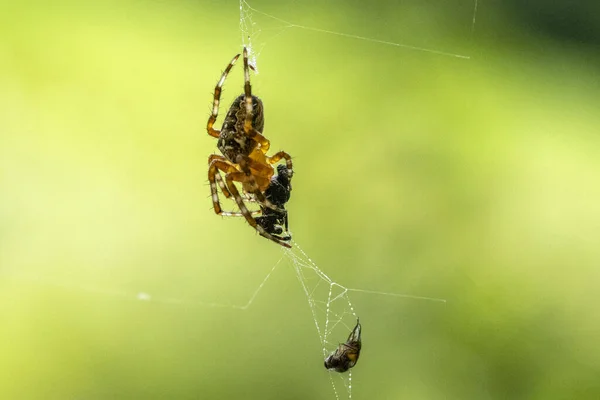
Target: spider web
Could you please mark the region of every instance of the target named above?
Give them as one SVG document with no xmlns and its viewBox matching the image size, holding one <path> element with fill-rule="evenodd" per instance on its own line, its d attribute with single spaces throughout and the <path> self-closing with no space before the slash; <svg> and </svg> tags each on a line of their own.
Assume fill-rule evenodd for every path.
<svg viewBox="0 0 600 400">
<path fill-rule="evenodd" d="M 288 261 L 300 284 L 301 289 L 306 297 L 313 319 L 323 359 L 335 351 L 339 344 L 345 341 L 360 316 L 350 298 L 350 293 L 361 293 L 433 302 L 445 304 L 445 299 L 371 290 L 360 288 L 350 288 L 333 279 L 326 273 L 310 258 L 296 241 L 292 240 L 293 245 L 291 249 L 282 249 L 283 254 L 273 265 L 250 295 L 247 300 L 238 304 L 205 301 L 183 297 L 177 297 L 158 295 L 146 290 L 134 291 L 114 288 L 96 284 L 85 284 L 76 279 L 70 279 L 63 277 L 53 277 L 49 275 L 12 270 L 0 270 L 0 276 L 4 278 L 15 279 L 67 291 L 87 293 L 127 301 L 177 306 L 205 308 L 221 308 L 245 311 L 250 308 L 284 260 Z M 352 369 L 343 374 L 327 371 L 333 392 L 336 400 L 353 398 Z M 324 369 L 322 364 L 315 364 L 315 368 Z M 368 319 L 363 318 L 362 325 Z"/>
<path fill-rule="evenodd" d="M 268 282 L 284 260 L 288 261 L 300 284 L 301 289 L 306 297 L 314 322 L 322 354 L 322 359 L 333 353 L 340 343 L 344 342 L 354 327 L 360 315 L 355 308 L 350 298 L 350 293 L 361 293 L 446 304 L 446 299 L 347 287 L 333 279 L 313 261 L 296 241 L 292 240 L 292 249 L 282 248 L 283 253 L 248 297 L 247 301 L 237 304 L 206 301 L 188 298 L 159 295 L 143 290 L 134 291 L 114 288 L 101 285 L 81 283 L 78 279 L 58 278 L 49 275 L 12 270 L 0 270 L 0 277 L 19 280 L 67 291 L 80 292 L 128 301 L 177 306 L 205 308 L 220 308 L 246 311 L 252 306 L 262 290 L 266 287 Z M 342 374 L 328 370 L 329 379 L 336 400 L 353 398 L 352 370 Z M 323 364 L 316 364 L 315 368 L 324 369 Z M 360 324 L 365 322 L 365 317 Z"/>
<path fill-rule="evenodd" d="M 358 292 L 446 303 L 444 299 L 383 292 L 361 289 L 348 288 L 329 277 L 302 249 L 297 242 L 293 241 L 293 249 L 284 250 L 284 255 L 291 263 L 308 302 L 320 342 L 323 359 L 332 353 L 348 336 L 354 327 L 359 316 L 349 296 L 350 292 Z M 247 0 L 239 0 L 241 43 L 248 48 L 250 62 L 258 74 L 258 60 L 268 41 L 263 37 L 265 32 L 272 33 L 268 38 L 270 42 L 291 29 L 315 32 L 326 35 L 332 35 L 347 39 L 369 42 L 378 45 L 384 45 L 407 51 L 427 53 L 431 55 L 469 60 L 470 55 L 446 51 L 436 48 L 419 46 L 355 34 L 295 23 L 275 15 L 264 12 L 254 7 Z M 352 369 L 345 374 L 329 371 L 329 377 L 336 400 L 345 398 L 352 399 Z M 463 0 L 472 4 L 472 14 L 470 18 L 470 28 L 468 34 L 472 36 L 475 29 L 478 6 L 478 0 Z"/>
<path fill-rule="evenodd" d="M 390 46 L 406 50 L 421 52 L 442 56 L 468 60 L 472 57 L 470 55 L 446 51 L 436 48 L 419 46 L 405 43 L 365 36 L 358 34 L 326 29 L 319 27 L 298 24 L 260 10 L 254 7 L 247 0 L 239 0 L 239 9 L 240 13 L 239 24 L 242 47 L 247 47 L 249 52 L 249 63 L 254 66 L 256 74 L 258 74 L 258 60 L 267 42 L 261 40 L 264 31 L 276 32 L 268 38 L 271 40 L 289 30 L 293 29 L 316 32 L 322 34 L 329 35 L 333 35 L 350 39 L 369 42 L 382 45 Z M 478 7 L 478 0 L 462 0 L 466 3 L 472 3 L 472 12 L 469 33 L 472 36 L 475 30 Z M 263 17 L 261 23 L 257 22 L 259 17 Z M 262 28 L 263 23 L 268 25 L 268 27 Z M 271 27 L 271 23 L 276 24 Z"/>
<path fill-rule="evenodd" d="M 334 352 L 340 342 L 344 342 L 355 325 L 359 316 L 350 299 L 349 293 L 358 292 L 442 303 L 446 303 L 445 299 L 369 290 L 365 289 L 347 287 L 329 277 L 304 251 L 297 242 L 293 240 L 294 248 L 284 250 L 284 254 L 288 259 L 293 267 L 297 277 L 306 296 L 313 318 L 322 349 L 323 358 Z M 352 399 L 352 369 L 345 374 L 329 371 L 329 378 L 336 399 Z"/>
<path fill-rule="evenodd" d="M 363 317 L 363 325 L 367 318 L 356 308 L 350 298 L 350 294 L 359 292 L 371 294 L 444 303 L 444 299 L 415 296 L 347 287 L 332 278 L 307 255 L 296 241 L 293 248 L 283 250 L 283 254 L 251 293 L 247 300 L 238 304 L 193 300 L 185 296 L 179 297 L 158 295 L 153 291 L 143 287 L 133 290 L 122 290 L 96 283 L 82 284 L 76 278 L 54 277 L 12 270 L 1 270 L 0 275 L 30 281 L 71 291 L 81 291 L 134 302 L 142 302 L 177 306 L 181 305 L 208 308 L 226 308 L 244 311 L 252 306 L 275 272 L 285 259 L 290 263 L 304 293 L 310 309 L 319 342 L 319 350 L 323 358 L 332 353 L 340 342 L 344 341 L 356 323 L 357 317 Z M 343 37 L 347 39 L 365 41 L 406 50 L 423 52 L 445 57 L 469 59 L 469 55 L 447 52 L 437 49 L 414 46 L 407 44 L 297 24 L 253 8 L 246 0 L 240 0 L 240 23 L 241 43 L 249 48 L 250 54 L 250 62 L 258 74 L 258 62 L 267 42 L 263 38 L 265 32 L 276 32 L 267 38 L 270 42 L 278 36 L 293 29 Z M 329 379 L 336 399 L 353 398 L 352 370 L 344 374 L 328 372 Z M 258 22 L 259 18 L 270 20 L 276 25 L 271 28 L 263 28 Z M 477 7 L 475 2 L 471 29 L 474 29 Z M 321 363 L 314 367 L 324 369 Z"/>
</svg>

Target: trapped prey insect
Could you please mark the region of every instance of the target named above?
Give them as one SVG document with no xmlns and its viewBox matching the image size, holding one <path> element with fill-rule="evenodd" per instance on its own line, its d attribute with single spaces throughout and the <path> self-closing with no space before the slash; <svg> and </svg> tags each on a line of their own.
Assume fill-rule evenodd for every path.
<svg viewBox="0 0 600 400">
<path fill-rule="evenodd" d="M 267 207 L 261 206 L 262 216 L 255 218 L 258 225 L 278 240 L 287 241 L 291 241 L 291 236 L 288 231 L 288 214 L 284 204 L 289 200 L 291 192 L 291 184 L 288 170 L 285 165 L 281 164 L 277 166 L 278 174 L 271 179 L 271 183 L 264 193 L 267 200 L 273 204 L 280 208 L 280 210 L 274 210 Z M 285 232 L 285 236 L 280 236 Z"/>
<path fill-rule="evenodd" d="M 208 159 L 209 164 L 208 177 L 210 183 L 214 212 L 219 215 L 224 216 L 243 217 L 259 234 L 285 247 L 291 247 L 288 242 L 292 237 L 279 235 L 283 233 L 283 226 L 287 227 L 287 212 L 282 205 L 288 201 L 291 188 L 290 183 L 293 173 L 291 156 L 284 151 L 280 151 L 271 156 L 267 155 L 270 145 L 269 140 L 263 135 L 264 123 L 263 102 L 251 92 L 248 52 L 245 47 L 243 51 L 244 73 L 244 93 L 237 97 L 229 108 L 220 131 L 213 127 L 217 119 L 222 89 L 225 79 L 240 55 L 235 56 L 222 74 L 214 90 L 212 111 L 207 124 L 207 133 L 218 140 L 217 147 L 223 155 L 213 154 Z M 226 198 L 233 197 L 240 212 L 222 210 L 217 189 L 217 184 Z M 285 159 L 284 174 L 280 171 L 278 177 L 274 177 L 275 171 L 273 165 Z M 260 207 L 260 211 L 250 211 L 245 202 L 256 202 Z M 277 184 L 283 188 L 283 192 L 271 188 L 273 184 Z M 236 183 L 241 184 L 243 195 L 238 190 Z M 258 213 L 262 213 L 262 217 L 253 218 Z M 225 181 L 221 175 L 222 171 L 225 175 Z M 279 184 L 285 180 L 284 185 Z"/>
<path fill-rule="evenodd" d="M 344 343 L 340 343 L 337 349 L 325 359 L 324 364 L 325 368 L 331 370 L 341 373 L 345 372 L 356 365 L 360 354 L 362 344 L 361 335 L 361 331 L 362 329 L 358 319 L 356 325 L 350 334 L 346 342 Z"/>
</svg>

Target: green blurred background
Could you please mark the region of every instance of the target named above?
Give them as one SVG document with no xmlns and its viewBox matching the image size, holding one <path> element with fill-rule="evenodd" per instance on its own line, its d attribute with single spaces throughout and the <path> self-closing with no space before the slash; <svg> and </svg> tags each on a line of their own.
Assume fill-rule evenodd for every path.
<svg viewBox="0 0 600 400">
<path fill-rule="evenodd" d="M 275 150 L 283 148 L 295 157 L 294 193 L 288 207 L 294 237 L 328 275 L 350 287 L 446 298 L 447 304 L 354 293 L 351 297 L 364 328 L 364 350 L 353 376 L 353 399 L 600 399 L 599 291 L 600 233 L 600 42 L 598 8 L 593 2 L 481 2 L 473 35 L 472 1 L 337 2 L 256 0 L 251 6 L 294 23 L 472 56 L 469 61 L 295 28 L 282 31 L 274 20 L 255 14 L 254 22 L 264 28 L 256 43 L 265 45 L 258 59 L 260 74 L 253 77 L 254 91 L 266 102 L 266 134 Z M 201 302 L 244 304 L 282 254 L 280 248 L 255 234 L 243 221 L 216 217 L 210 206 L 206 159 L 217 147 L 205 130 L 215 82 L 231 57 L 240 50 L 239 5 L 236 1 L 120 1 L 94 2 L 2 2 L 0 16 L 0 399 L 333 399 L 309 306 L 289 263 L 284 261 L 247 310 L 204 307 Z M 237 66 L 225 86 L 224 105 L 242 91 L 241 69 Z M 155 301 L 136 301 L 139 292 L 149 293 Z"/>
</svg>

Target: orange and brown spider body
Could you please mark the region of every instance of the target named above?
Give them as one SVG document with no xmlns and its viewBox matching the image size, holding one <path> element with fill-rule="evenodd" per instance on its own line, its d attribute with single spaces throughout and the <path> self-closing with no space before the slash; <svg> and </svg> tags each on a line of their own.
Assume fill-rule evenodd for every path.
<svg viewBox="0 0 600 400">
<path fill-rule="evenodd" d="M 274 173 L 274 169 L 267 161 L 266 152 L 263 146 L 269 146 L 264 142 L 261 146 L 255 139 L 250 137 L 245 133 L 244 128 L 246 117 L 246 108 L 245 95 L 243 94 L 236 98 L 227 113 L 220 132 L 217 147 L 228 161 L 234 164 L 238 164 L 246 157 L 252 161 L 249 167 L 251 174 L 253 175 L 259 191 L 264 192 L 267 188 Z M 258 132 L 262 132 L 264 128 L 264 110 L 262 101 L 256 96 L 252 96 L 252 107 L 253 113 L 251 122 L 251 126 Z M 242 182 L 244 191 L 250 193 L 252 189 L 247 182 Z"/>
<path fill-rule="evenodd" d="M 209 135 L 218 139 L 217 146 L 223 155 L 213 154 L 209 157 L 209 169 L 208 174 L 215 213 L 224 216 L 242 216 L 261 235 L 285 247 L 291 247 L 282 238 L 270 232 L 269 226 L 259 222 L 252 216 L 267 209 L 274 211 L 279 216 L 284 214 L 285 210 L 268 199 L 265 194 L 271 183 L 274 173 L 273 165 L 284 158 L 286 162 L 287 174 L 290 180 L 293 174 L 291 157 L 288 153 L 281 151 L 271 156 L 266 155 L 271 144 L 262 133 L 264 126 L 264 110 L 262 101 L 256 96 L 252 95 L 250 81 L 247 49 L 244 48 L 243 56 L 244 64 L 244 93 L 236 98 L 226 114 L 221 130 L 213 129 L 218 115 L 222 87 L 227 76 L 240 55 L 236 55 L 226 68 L 216 86 L 214 92 L 212 112 L 207 124 L 207 131 Z M 239 212 L 227 212 L 222 210 L 219 199 L 217 185 L 221 188 L 223 195 L 228 198 L 233 197 L 240 210 Z M 246 206 L 244 200 L 259 203 L 261 210 L 251 212 Z M 241 184 L 245 197 L 241 196 L 234 182 Z M 221 172 L 225 173 L 225 182 L 221 176 Z"/>
</svg>

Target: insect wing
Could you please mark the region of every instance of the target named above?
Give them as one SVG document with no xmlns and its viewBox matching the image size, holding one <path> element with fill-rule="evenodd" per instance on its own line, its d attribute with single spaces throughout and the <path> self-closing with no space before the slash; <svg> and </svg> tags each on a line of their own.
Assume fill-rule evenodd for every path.
<svg viewBox="0 0 600 400">
<path fill-rule="evenodd" d="M 348 338 L 346 343 L 350 345 L 352 343 L 354 347 L 358 347 L 359 351 L 361 347 L 361 337 L 362 329 L 361 325 L 357 319 L 357 323 L 356 325 L 353 329 Z"/>
</svg>

